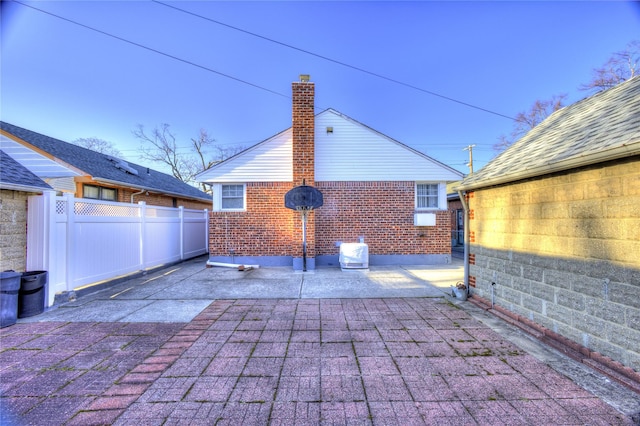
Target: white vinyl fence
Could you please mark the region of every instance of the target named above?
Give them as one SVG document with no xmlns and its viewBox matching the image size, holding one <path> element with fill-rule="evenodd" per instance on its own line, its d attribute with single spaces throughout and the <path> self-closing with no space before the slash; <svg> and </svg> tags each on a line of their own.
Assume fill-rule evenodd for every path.
<svg viewBox="0 0 640 426">
<path fill-rule="evenodd" d="M 48 270 L 47 306 L 52 306 L 56 293 L 71 291 L 85 286 L 136 272 L 202 255 L 208 252 L 208 211 L 151 206 L 141 202 L 134 204 L 75 198 L 71 195 L 57 196 L 53 192 L 29 197 L 27 227 L 27 271 Z"/>
</svg>

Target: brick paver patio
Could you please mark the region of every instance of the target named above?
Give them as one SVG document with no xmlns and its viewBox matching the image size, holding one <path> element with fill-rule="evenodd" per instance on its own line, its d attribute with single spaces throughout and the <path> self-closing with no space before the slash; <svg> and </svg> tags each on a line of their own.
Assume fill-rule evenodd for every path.
<svg viewBox="0 0 640 426">
<path fill-rule="evenodd" d="M 223 424 L 288 425 L 344 424 L 365 425 L 447 425 L 480 424 L 593 425 L 632 424 L 631 420 L 588 392 L 507 341 L 464 311 L 442 299 L 426 298 L 399 298 L 391 299 L 296 299 L 216 300 L 189 324 L 109 323 L 70 323 L 52 322 L 19 324 L 0 330 L 0 383 L 3 424 L 89 425 L 106 424 L 126 425 Z"/>
</svg>

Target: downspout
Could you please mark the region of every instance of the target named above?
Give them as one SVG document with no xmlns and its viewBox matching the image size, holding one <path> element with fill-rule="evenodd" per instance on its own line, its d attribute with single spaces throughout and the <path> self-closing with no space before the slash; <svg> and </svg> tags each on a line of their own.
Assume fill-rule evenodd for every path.
<svg viewBox="0 0 640 426">
<path fill-rule="evenodd" d="M 143 194 L 147 190 L 143 189 L 140 192 L 132 193 L 130 199 L 130 203 L 133 204 L 134 202 L 134 196 Z"/>
<path fill-rule="evenodd" d="M 463 223 L 464 229 L 464 252 L 463 256 L 464 260 L 464 283 L 466 287 L 468 296 L 470 292 L 469 279 L 469 207 L 466 198 L 465 199 L 466 192 L 459 190 L 457 192 L 460 198 L 460 200 L 463 206 L 464 214 L 464 219 Z"/>
</svg>

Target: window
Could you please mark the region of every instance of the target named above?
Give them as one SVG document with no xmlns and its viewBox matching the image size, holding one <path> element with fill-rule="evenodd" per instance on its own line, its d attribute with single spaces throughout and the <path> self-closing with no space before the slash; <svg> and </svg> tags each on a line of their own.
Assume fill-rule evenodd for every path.
<svg viewBox="0 0 640 426">
<path fill-rule="evenodd" d="M 112 188 L 106 188 L 97 186 L 89 185 L 83 185 L 83 198 L 97 199 L 109 201 L 117 201 L 117 190 Z"/>
<path fill-rule="evenodd" d="M 229 185 L 223 184 L 221 187 L 221 210 L 241 210 L 245 208 L 244 197 L 244 184 L 233 184 Z"/>
<path fill-rule="evenodd" d="M 418 183 L 416 186 L 416 209 L 435 209 L 439 207 L 439 185 L 435 184 Z"/>
</svg>

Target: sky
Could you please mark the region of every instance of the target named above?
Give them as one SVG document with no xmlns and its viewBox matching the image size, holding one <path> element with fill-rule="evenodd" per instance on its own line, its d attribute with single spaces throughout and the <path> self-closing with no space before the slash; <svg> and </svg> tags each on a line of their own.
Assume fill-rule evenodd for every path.
<svg viewBox="0 0 640 426">
<path fill-rule="evenodd" d="M 469 154 L 464 148 L 472 144 L 475 171 L 497 154 L 492 145 L 513 130 L 513 118 L 539 100 L 566 93 L 568 105 L 591 94 L 577 89 L 592 78 L 593 69 L 602 66 L 613 53 L 625 49 L 630 41 L 640 39 L 640 2 L 630 2 L 408 1 L 279 1 L 18 1 L 1 3 L 0 120 L 69 142 L 90 136 L 111 142 L 128 161 L 164 170 L 139 158 L 141 143 L 132 133 L 141 124 L 147 132 L 166 123 L 179 141 L 182 153 L 189 153 L 188 142 L 204 128 L 220 147 L 248 147 L 291 127 L 291 83 L 307 73 L 315 84 L 316 113 L 331 108 L 467 174 Z"/>
</svg>

